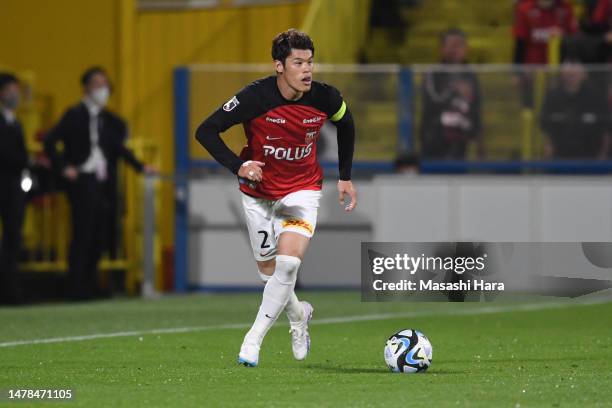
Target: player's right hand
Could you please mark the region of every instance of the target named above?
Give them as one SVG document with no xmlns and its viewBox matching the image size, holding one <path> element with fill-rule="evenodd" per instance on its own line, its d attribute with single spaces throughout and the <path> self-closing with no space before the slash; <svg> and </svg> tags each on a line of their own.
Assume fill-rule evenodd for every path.
<svg viewBox="0 0 612 408">
<path fill-rule="evenodd" d="M 265 166 L 265 163 L 257 161 L 252 161 L 250 160 L 243 163 L 238 171 L 238 176 L 249 180 L 257 182 L 261 182 L 263 177 L 263 171 L 262 167 Z"/>
</svg>

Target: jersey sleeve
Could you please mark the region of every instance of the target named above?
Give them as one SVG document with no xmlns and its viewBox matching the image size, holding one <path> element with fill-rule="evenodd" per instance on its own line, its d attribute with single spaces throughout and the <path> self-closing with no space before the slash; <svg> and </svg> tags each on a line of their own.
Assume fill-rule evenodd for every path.
<svg viewBox="0 0 612 408">
<path fill-rule="evenodd" d="M 596 5 L 592 13 L 591 21 L 595 24 L 606 24 L 608 20 L 610 5 L 611 7 L 610 1 L 606 0 L 599 0 Z"/>
<path fill-rule="evenodd" d="M 519 4 L 516 8 L 514 21 L 513 26 L 513 34 L 516 39 L 526 40 L 529 39 L 530 33 L 530 29 L 527 16 L 527 11 L 524 4 Z"/>
<path fill-rule="evenodd" d="M 326 87 L 328 93 L 327 98 L 327 102 L 326 113 L 329 119 L 333 122 L 337 122 L 341 120 L 344 116 L 346 112 L 347 108 L 346 104 L 342 97 L 340 93 L 335 87 L 327 85 Z"/>
<path fill-rule="evenodd" d="M 342 97 L 340 93 L 335 87 L 327 86 L 328 91 L 326 112 L 330 121 L 336 126 L 337 132 L 338 154 L 339 179 L 346 181 L 351 180 L 352 163 L 354 154 L 355 136 L 355 129 L 353 119 L 351 113 Z"/>
<path fill-rule="evenodd" d="M 257 99 L 255 96 L 255 91 L 252 85 L 243 89 L 227 101 L 208 117 L 205 121 L 214 126 L 220 133 L 225 131 L 234 125 L 246 122 L 257 116 Z"/>
<path fill-rule="evenodd" d="M 257 98 L 255 92 L 254 85 L 249 85 L 227 101 L 206 119 L 202 123 L 198 128 L 195 136 L 199 143 L 212 155 L 214 159 L 227 168 L 236 175 L 243 162 L 227 145 L 221 138 L 220 134 L 234 125 L 246 122 L 257 116 L 260 110 Z"/>
</svg>

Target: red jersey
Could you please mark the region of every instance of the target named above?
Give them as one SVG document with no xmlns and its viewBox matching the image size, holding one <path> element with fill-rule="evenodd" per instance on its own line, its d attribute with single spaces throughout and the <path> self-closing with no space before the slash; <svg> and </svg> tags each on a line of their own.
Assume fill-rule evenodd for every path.
<svg viewBox="0 0 612 408">
<path fill-rule="evenodd" d="M 548 9 L 540 8 L 537 4 L 537 0 L 532 0 L 528 1 L 524 1 L 517 6 L 513 30 L 515 38 L 526 41 L 525 63 L 530 64 L 546 64 L 548 61 L 548 46 L 551 36 L 551 29 L 558 28 L 564 34 L 574 34 L 577 30 L 577 23 L 574 16 L 571 5 L 565 0 L 558 0 L 556 5 Z"/>
<path fill-rule="evenodd" d="M 319 137 L 321 128 L 326 120 L 339 121 L 347 109 L 339 92 L 332 86 L 313 80 L 311 90 L 307 92 L 297 101 L 290 101 L 285 99 L 278 88 L 275 75 L 251 83 L 226 103 L 207 120 L 215 123 L 216 128 L 223 131 L 235 124 L 243 123 L 247 142 L 240 155 L 240 159 L 244 161 L 251 160 L 264 162 L 262 182 L 258 183 L 239 178 L 240 190 L 251 196 L 275 200 L 279 199 L 290 193 L 301 190 L 321 190 L 323 173 L 316 157 L 316 144 Z"/>
<path fill-rule="evenodd" d="M 592 13 L 591 20 L 592 23 L 599 25 L 610 27 L 610 22 L 612 19 L 612 0 L 599 0 L 596 5 Z"/>
</svg>

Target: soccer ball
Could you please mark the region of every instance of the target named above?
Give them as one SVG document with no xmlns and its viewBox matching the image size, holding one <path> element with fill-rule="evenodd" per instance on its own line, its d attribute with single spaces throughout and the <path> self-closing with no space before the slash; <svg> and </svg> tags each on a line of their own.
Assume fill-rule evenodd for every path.
<svg viewBox="0 0 612 408">
<path fill-rule="evenodd" d="M 388 366 L 393 372 L 406 373 L 415 373 L 427 371 L 432 361 L 432 346 L 429 340 L 422 332 L 411 329 L 406 329 L 393 334 L 387 341 L 384 351 L 384 357 Z"/>
</svg>

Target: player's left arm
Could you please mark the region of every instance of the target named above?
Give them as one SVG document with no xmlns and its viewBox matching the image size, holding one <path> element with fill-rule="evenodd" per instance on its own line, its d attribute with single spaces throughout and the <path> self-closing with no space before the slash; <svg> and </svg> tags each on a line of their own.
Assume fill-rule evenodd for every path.
<svg viewBox="0 0 612 408">
<path fill-rule="evenodd" d="M 351 180 L 351 175 L 355 141 L 355 131 L 353 117 L 345 102 L 338 91 L 332 87 L 330 102 L 330 120 L 337 128 L 338 157 L 339 165 L 339 174 L 338 189 L 340 205 L 344 206 L 346 211 L 350 212 L 357 206 L 357 192 Z M 347 204 L 345 202 L 345 195 L 349 196 L 351 201 Z"/>
</svg>

